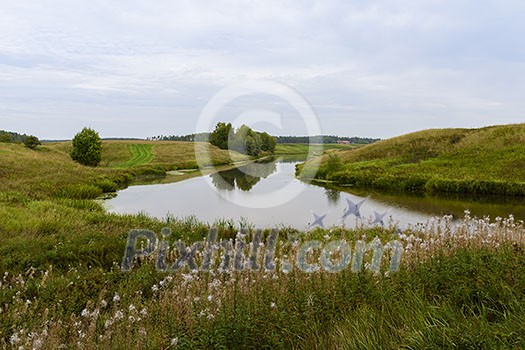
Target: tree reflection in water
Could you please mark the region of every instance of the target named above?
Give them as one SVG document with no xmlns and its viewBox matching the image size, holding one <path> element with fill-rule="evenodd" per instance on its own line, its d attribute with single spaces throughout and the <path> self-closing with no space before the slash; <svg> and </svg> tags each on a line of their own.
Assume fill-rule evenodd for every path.
<svg viewBox="0 0 525 350">
<path fill-rule="evenodd" d="M 218 172 L 210 175 L 213 184 L 220 190 L 224 190 L 231 191 L 237 188 L 243 191 L 250 191 L 253 187 L 256 184 L 263 178 L 267 177 L 276 171 L 276 160 L 266 162 L 257 162 L 242 166 L 229 170 Z"/>
<path fill-rule="evenodd" d="M 341 194 L 341 192 L 334 189 L 327 189 L 329 188 L 325 189 L 325 193 L 330 204 L 336 204 L 339 202 Z"/>
</svg>

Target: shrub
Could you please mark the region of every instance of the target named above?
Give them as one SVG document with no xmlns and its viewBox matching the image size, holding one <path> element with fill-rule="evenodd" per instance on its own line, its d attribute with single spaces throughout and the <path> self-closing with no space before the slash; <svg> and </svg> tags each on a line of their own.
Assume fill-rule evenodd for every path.
<svg viewBox="0 0 525 350">
<path fill-rule="evenodd" d="M 31 149 L 36 149 L 37 146 L 41 145 L 41 143 L 37 137 L 32 135 L 30 136 L 29 136 L 25 139 L 24 144 L 27 147 Z"/>
<path fill-rule="evenodd" d="M 71 151 L 71 158 L 81 164 L 89 166 L 96 166 L 101 162 L 102 144 L 98 132 L 92 129 L 88 128 L 83 128 L 82 131 L 75 135 L 72 142 L 73 143 L 73 147 Z"/>
</svg>

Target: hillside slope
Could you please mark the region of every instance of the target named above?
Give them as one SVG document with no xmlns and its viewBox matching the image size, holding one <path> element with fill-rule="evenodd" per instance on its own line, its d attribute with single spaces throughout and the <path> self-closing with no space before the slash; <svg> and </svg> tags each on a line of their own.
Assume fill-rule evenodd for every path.
<svg viewBox="0 0 525 350">
<path fill-rule="evenodd" d="M 196 168 L 195 152 L 193 143 L 187 142 L 108 141 L 104 141 L 101 165 L 95 168 L 83 166 L 73 161 L 69 155 L 71 142 L 48 143 L 34 150 L 29 149 L 20 144 L 0 143 L 0 192 L 16 192 L 34 198 L 44 198 L 48 196 L 87 199 L 95 198 L 104 192 L 110 192 L 127 185 L 134 175 L 145 174 L 165 174 L 166 170 Z M 217 165 L 229 164 L 233 161 L 247 159 L 244 155 L 232 153 L 210 145 L 211 160 Z M 135 149 L 141 149 L 143 153 L 136 153 Z"/>
<path fill-rule="evenodd" d="M 442 192 L 510 195 L 525 196 L 525 123 L 516 125 L 494 126 L 477 129 L 436 129 L 417 132 L 382 141 L 352 150 L 335 152 L 320 159 L 321 166 L 314 178 L 323 180 L 330 180 L 343 185 L 418 192 Z M 307 170 L 311 164 L 306 163 Z"/>
</svg>

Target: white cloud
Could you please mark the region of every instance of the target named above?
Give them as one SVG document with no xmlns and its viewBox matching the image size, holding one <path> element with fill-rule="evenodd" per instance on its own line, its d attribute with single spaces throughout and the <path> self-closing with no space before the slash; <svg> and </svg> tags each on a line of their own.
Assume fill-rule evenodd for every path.
<svg viewBox="0 0 525 350">
<path fill-rule="evenodd" d="M 522 121 L 525 86 L 525 25 L 520 17 L 525 4 L 515 1 L 473 3 L 430 0 L 414 2 L 406 0 L 365 1 L 209 1 L 205 2 L 173 1 L 94 1 L 90 2 L 49 0 L 41 2 L 11 2 L 3 4 L 0 16 L 0 128 L 34 133 L 43 138 L 67 138 L 85 124 L 95 123 L 108 136 L 148 136 L 152 134 L 188 133 L 194 130 L 199 113 L 210 98 L 225 85 L 247 79 L 272 78 L 292 86 L 308 99 L 317 111 L 325 133 L 387 137 L 417 129 L 452 126 L 471 126 Z"/>
</svg>

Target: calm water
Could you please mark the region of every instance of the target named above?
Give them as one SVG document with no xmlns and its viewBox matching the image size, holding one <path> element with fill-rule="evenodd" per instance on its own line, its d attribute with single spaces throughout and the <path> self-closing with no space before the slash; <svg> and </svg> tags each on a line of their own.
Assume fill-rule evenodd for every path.
<svg viewBox="0 0 525 350">
<path fill-rule="evenodd" d="M 246 220 L 261 228 L 283 225 L 292 226 L 298 229 L 306 229 L 313 220 L 313 214 L 326 215 L 323 221 L 325 227 L 344 223 L 347 227 L 355 226 L 359 222 L 353 214 L 343 220 L 342 216 L 347 207 L 347 199 L 355 203 L 365 200 L 360 209 L 361 219 L 367 225 L 374 219 L 374 212 L 381 214 L 386 213 L 384 219 L 385 223 L 392 221 L 403 227 L 427 222 L 432 216 L 450 214 L 461 218 L 465 209 L 469 209 L 473 215 L 482 216 L 486 215 L 504 217 L 512 213 L 516 219 L 525 219 L 525 205 L 523 199 L 479 198 L 452 197 L 444 198 L 384 194 L 358 191 L 346 188 L 326 188 L 302 182 L 294 177 L 296 162 L 277 161 L 259 164 L 252 164 L 235 169 L 173 183 L 163 184 L 137 185 L 118 192 L 116 197 L 105 202 L 108 211 L 120 213 L 135 213 L 142 212 L 163 219 L 170 215 L 177 217 L 195 216 L 202 221 L 212 223 L 218 219 Z"/>
</svg>

